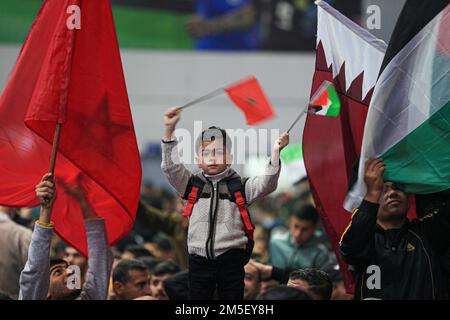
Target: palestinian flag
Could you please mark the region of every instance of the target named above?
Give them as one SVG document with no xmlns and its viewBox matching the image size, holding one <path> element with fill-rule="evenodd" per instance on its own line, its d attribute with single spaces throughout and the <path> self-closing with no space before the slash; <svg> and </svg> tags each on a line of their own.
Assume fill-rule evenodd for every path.
<svg viewBox="0 0 450 320">
<path fill-rule="evenodd" d="M 328 95 L 326 104 L 321 105 L 328 105 L 328 100 L 340 101 L 340 111 L 335 113 L 333 117 L 320 116 L 308 112 L 303 135 L 303 156 L 315 203 L 321 217 L 323 225 L 339 263 L 342 276 L 348 291 L 353 292 L 353 280 L 347 266 L 340 256 L 339 247 L 339 240 L 350 220 L 350 216 L 342 205 L 348 189 L 348 183 L 353 167 L 360 154 L 364 125 L 369 105 L 386 49 L 386 44 L 347 18 L 323 1 L 318 1 L 318 20 L 316 58 L 316 66 L 312 84 L 311 97 L 310 101 L 315 102 L 315 94 L 319 92 L 324 83 L 330 83 L 334 89 L 337 97 L 331 98 L 330 89 L 324 92 Z M 317 101 L 321 101 L 319 93 Z M 331 87 L 324 85 L 327 89 Z"/>
<path fill-rule="evenodd" d="M 336 117 L 340 114 L 340 101 L 337 93 L 332 83 L 328 81 L 324 81 L 324 83 L 320 86 L 315 95 L 311 98 L 309 107 L 308 112 L 313 114 L 325 116 Z"/>
<path fill-rule="evenodd" d="M 305 167 L 303 159 L 302 144 L 290 144 L 281 151 L 280 156 L 281 161 L 283 164 L 286 172 L 287 180 L 293 185 L 297 183 L 303 179 L 307 176 Z"/>
<path fill-rule="evenodd" d="M 439 192 L 450 188 L 450 38 L 448 34 L 450 27 L 450 6 L 448 1 L 434 1 L 429 3 L 417 0 L 409 0 L 405 5 L 396 26 L 383 63 L 383 69 L 377 82 L 369 110 L 365 128 L 357 182 L 349 193 L 344 204 L 346 209 L 350 211 L 360 204 L 366 192 L 366 187 L 363 180 L 364 162 L 369 158 L 382 158 L 386 166 L 384 179 L 395 183 L 407 193 L 426 194 Z"/>
</svg>

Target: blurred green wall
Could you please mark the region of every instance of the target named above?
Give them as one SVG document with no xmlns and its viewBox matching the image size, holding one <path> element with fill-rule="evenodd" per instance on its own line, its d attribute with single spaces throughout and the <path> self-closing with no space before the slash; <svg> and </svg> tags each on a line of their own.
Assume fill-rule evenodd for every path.
<svg viewBox="0 0 450 320">
<path fill-rule="evenodd" d="M 140 8 L 120 5 L 113 5 L 113 11 L 119 43 L 121 47 L 128 48 L 171 49 L 193 49 L 193 42 L 190 36 L 186 32 L 184 28 L 184 24 L 189 15 L 185 14 L 161 10 Z M 7 44 L 22 44 L 41 6 L 42 0 L 0 0 L 0 43 Z"/>
</svg>

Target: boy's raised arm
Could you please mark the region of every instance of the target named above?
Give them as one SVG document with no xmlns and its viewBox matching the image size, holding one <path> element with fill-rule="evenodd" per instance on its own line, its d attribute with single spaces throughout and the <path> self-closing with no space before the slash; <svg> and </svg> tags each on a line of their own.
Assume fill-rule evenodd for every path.
<svg viewBox="0 0 450 320">
<path fill-rule="evenodd" d="M 249 178 L 245 184 L 246 199 L 248 204 L 250 204 L 258 199 L 262 198 L 266 196 L 276 190 L 281 167 L 280 160 L 280 153 L 283 148 L 289 144 L 289 133 L 283 133 L 276 141 L 273 147 L 270 163 L 266 165 L 265 173 L 262 175 Z"/>
<path fill-rule="evenodd" d="M 192 174 L 181 162 L 178 156 L 177 142 L 174 138 L 173 134 L 175 130 L 176 125 L 180 118 L 181 109 L 177 107 L 174 107 L 167 110 L 164 116 L 164 122 L 165 126 L 164 137 L 162 143 L 162 159 L 161 168 L 163 173 L 166 177 L 171 185 L 175 188 L 179 195 L 184 196 L 188 182 L 192 175 Z"/>
</svg>

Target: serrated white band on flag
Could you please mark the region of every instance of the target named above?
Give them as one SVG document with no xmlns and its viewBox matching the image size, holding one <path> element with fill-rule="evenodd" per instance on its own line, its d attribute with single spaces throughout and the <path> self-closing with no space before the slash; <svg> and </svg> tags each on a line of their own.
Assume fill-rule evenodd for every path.
<svg viewBox="0 0 450 320">
<path fill-rule="evenodd" d="M 345 62 L 346 90 L 348 90 L 353 80 L 364 71 L 364 75 L 362 89 L 362 98 L 364 99 L 369 91 L 375 86 L 376 81 L 386 49 L 386 43 L 372 35 L 372 34 L 341 14 L 327 3 L 323 1 L 317 2 L 318 8 L 318 21 L 320 21 L 320 25 L 317 32 L 317 44 L 321 40 L 328 66 L 332 65 L 332 69 L 333 77 L 336 77 L 343 63 Z M 363 63 L 366 61 L 371 61 L 374 63 Z"/>
</svg>

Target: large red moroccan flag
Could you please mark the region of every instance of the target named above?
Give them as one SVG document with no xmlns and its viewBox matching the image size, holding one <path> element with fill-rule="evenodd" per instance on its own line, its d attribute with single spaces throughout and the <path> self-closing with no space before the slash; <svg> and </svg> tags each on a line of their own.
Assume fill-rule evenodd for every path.
<svg viewBox="0 0 450 320">
<path fill-rule="evenodd" d="M 339 245 L 340 237 L 349 223 L 351 216 L 342 206 L 348 189 L 348 183 L 352 168 L 359 156 L 361 148 L 364 126 L 369 104 L 386 48 L 385 44 L 335 10 L 324 1 L 319 1 L 318 6 L 318 21 L 316 59 L 316 68 L 313 79 L 311 96 L 314 96 L 325 81 L 329 81 L 336 90 L 340 103 L 340 113 L 335 117 L 326 117 L 314 114 L 308 113 L 303 135 L 303 155 L 314 199 L 322 220 L 326 232 L 339 261 L 341 272 L 348 291 L 354 292 L 353 279 L 339 253 Z"/>
<path fill-rule="evenodd" d="M 45 0 L 23 46 L 0 101 L 0 203 L 7 206 L 26 207 L 39 205 L 34 190 L 41 178 L 48 170 L 53 138 L 56 124 L 62 124 L 55 173 L 57 184 L 57 196 L 52 217 L 58 234 L 82 253 L 87 255 L 87 245 L 82 216 L 78 202 L 64 191 L 61 182 L 72 185 L 79 180 L 89 201 L 97 214 L 105 218 L 109 242 L 113 244 L 126 235 L 133 226 L 139 197 L 141 177 L 141 166 L 121 62 L 110 2 L 106 0 Z"/>
</svg>

